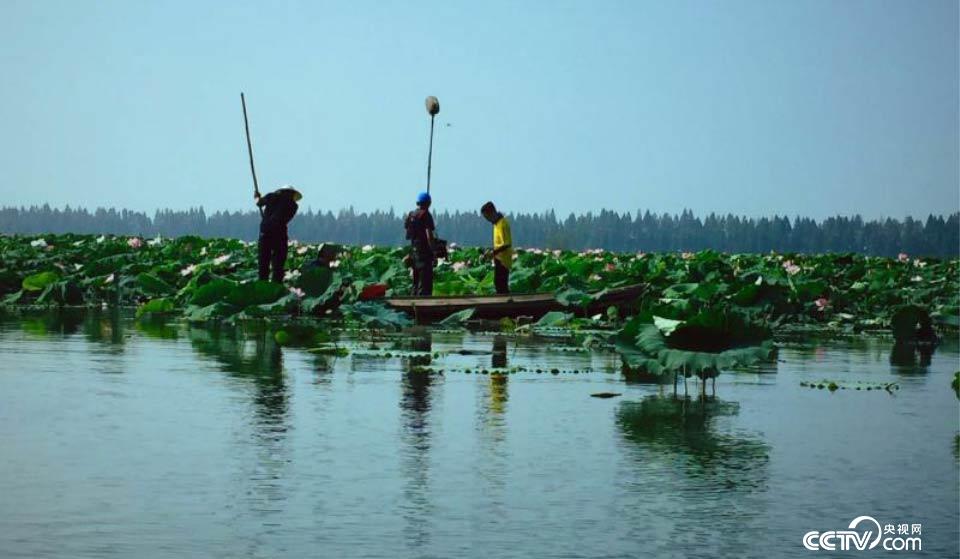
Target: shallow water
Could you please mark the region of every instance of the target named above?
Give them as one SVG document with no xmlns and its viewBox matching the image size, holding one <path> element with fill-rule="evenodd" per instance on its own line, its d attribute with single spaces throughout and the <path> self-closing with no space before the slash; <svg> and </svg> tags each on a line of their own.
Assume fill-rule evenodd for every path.
<svg viewBox="0 0 960 559">
<path fill-rule="evenodd" d="M 336 359 L 275 345 L 267 333 L 201 329 L 180 324 L 143 327 L 126 318 L 96 314 L 4 319 L 0 329 L 0 557 L 479 557 L 811 557 L 800 541 L 806 531 L 844 530 L 853 518 L 868 514 L 883 524 L 921 524 L 923 552 L 908 556 L 955 557 L 958 553 L 959 402 L 949 383 L 960 366 L 956 344 L 939 348 L 926 365 L 917 355 L 895 356 L 915 363 L 891 366 L 891 342 L 880 339 L 784 340 L 777 364 L 755 373 L 723 373 L 712 400 L 680 402 L 667 397 L 673 388 L 624 381 L 614 354 L 558 351 L 550 340 L 478 333 L 417 331 L 398 341 L 408 349 L 442 352 L 469 348 L 474 354 L 441 357 L 444 374 L 412 373 L 409 359 L 355 355 Z M 803 387 L 799 383 L 827 379 L 850 388 L 834 392 Z M 531 369 L 508 375 L 481 375 L 475 371 L 496 366 Z M 368 346 L 370 333 L 344 335 L 345 343 Z M 854 390 L 856 386 L 893 382 L 900 390 Z M 622 392 L 613 399 L 590 398 L 591 392 Z M 534 372 L 559 368 L 560 374 Z"/>
</svg>

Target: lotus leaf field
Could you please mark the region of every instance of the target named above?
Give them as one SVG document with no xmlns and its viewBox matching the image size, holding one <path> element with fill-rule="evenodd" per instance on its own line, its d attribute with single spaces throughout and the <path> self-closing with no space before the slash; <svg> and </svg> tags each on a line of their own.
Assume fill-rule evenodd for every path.
<svg viewBox="0 0 960 559">
<path fill-rule="evenodd" d="M 928 317 L 936 329 L 952 330 L 960 326 L 960 259 L 915 258 L 904 254 L 894 259 L 846 254 L 722 254 L 718 252 L 623 254 L 595 250 L 579 252 L 519 249 L 509 281 L 512 292 L 551 292 L 574 312 L 604 290 L 641 282 L 647 287 L 632 316 L 620 316 L 616 309 L 587 318 L 573 318 L 573 314 L 550 313 L 538 325 L 609 333 L 601 342 L 617 348 L 626 363 L 652 373 L 680 369 L 705 376 L 771 356 L 770 334 L 781 329 L 809 328 L 851 332 L 888 329 L 907 322 L 907 335 L 919 317 Z M 319 246 L 291 242 L 284 285 L 256 280 L 256 244 L 237 240 L 182 237 L 171 239 L 66 234 L 38 236 L 0 236 L 0 297 L 4 307 L 63 306 L 136 307 L 138 317 L 179 316 L 195 322 L 268 319 L 281 324 L 311 316 L 369 328 L 389 328 L 407 325 L 409 320 L 376 300 L 379 296 L 411 292 L 410 272 L 403 263 L 406 248 L 344 247 L 329 268 L 312 266 Z M 453 248 L 436 269 L 435 295 L 484 294 L 493 293 L 493 270 L 479 248 Z M 469 319 L 470 312 L 451 317 L 445 324 Z"/>
</svg>

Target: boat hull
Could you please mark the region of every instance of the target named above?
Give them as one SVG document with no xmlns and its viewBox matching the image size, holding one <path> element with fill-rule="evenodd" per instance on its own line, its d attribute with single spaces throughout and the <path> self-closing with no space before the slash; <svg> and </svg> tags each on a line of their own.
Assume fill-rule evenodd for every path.
<svg viewBox="0 0 960 559">
<path fill-rule="evenodd" d="M 516 318 L 521 316 L 538 318 L 551 311 L 559 311 L 572 312 L 581 316 L 605 311 L 609 306 L 615 306 L 623 310 L 634 305 L 645 290 L 642 284 L 637 284 L 608 290 L 584 307 L 570 307 L 562 305 L 552 293 L 424 297 L 391 297 L 386 299 L 386 304 L 393 309 L 408 314 L 420 323 L 429 323 L 441 320 L 456 312 L 471 308 L 475 309 L 473 318 L 484 319 Z"/>
</svg>

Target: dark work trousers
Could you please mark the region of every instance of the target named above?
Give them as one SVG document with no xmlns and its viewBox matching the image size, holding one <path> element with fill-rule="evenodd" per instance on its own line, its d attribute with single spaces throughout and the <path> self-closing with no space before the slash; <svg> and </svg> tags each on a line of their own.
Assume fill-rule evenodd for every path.
<svg viewBox="0 0 960 559">
<path fill-rule="evenodd" d="M 433 258 L 429 255 L 419 253 L 415 251 L 413 257 L 413 295 L 426 296 L 432 296 L 433 286 Z"/>
<path fill-rule="evenodd" d="M 273 233 L 265 233 L 261 232 L 259 239 L 258 255 L 259 263 L 259 280 L 267 280 L 270 275 L 270 269 L 272 265 L 272 281 L 282 284 L 284 276 L 284 267 L 288 249 L 288 240 L 286 235 Z"/>
<path fill-rule="evenodd" d="M 496 293 L 501 294 L 505 294 L 509 293 L 509 275 L 510 271 L 498 260 L 494 258 L 494 281 Z"/>
</svg>

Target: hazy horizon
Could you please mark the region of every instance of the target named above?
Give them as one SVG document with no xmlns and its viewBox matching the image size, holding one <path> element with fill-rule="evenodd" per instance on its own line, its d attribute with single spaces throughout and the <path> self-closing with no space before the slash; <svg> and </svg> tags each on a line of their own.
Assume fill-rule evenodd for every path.
<svg viewBox="0 0 960 559">
<path fill-rule="evenodd" d="M 153 214 L 157 209 L 249 210 L 253 207 L 239 92 L 247 94 L 257 167 L 263 192 L 290 182 L 304 192 L 303 209 L 407 210 L 425 181 L 429 120 L 422 103 L 427 94 L 440 97 L 433 180 L 436 210 L 474 211 L 489 198 L 507 211 L 581 213 L 603 209 L 719 215 L 896 218 L 947 215 L 960 210 L 959 7 L 954 1 L 664 2 L 439 3 L 365 2 L 191 3 L 176 2 L 8 2 L 0 29 L 0 113 L 6 133 L 0 137 L 1 196 L 5 204 L 125 208 Z"/>
</svg>

